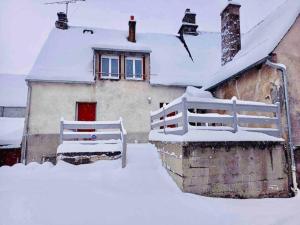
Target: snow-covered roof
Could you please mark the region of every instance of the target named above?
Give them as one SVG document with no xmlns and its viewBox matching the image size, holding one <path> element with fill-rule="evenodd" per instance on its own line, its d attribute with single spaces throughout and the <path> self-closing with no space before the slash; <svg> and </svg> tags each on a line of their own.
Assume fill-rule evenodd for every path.
<svg viewBox="0 0 300 225">
<path fill-rule="evenodd" d="M 151 68 L 151 83 L 161 85 L 201 85 L 201 75 L 210 72 L 220 64 L 220 34 L 202 32 L 197 36 L 187 36 L 187 44 L 193 52 L 199 51 L 192 61 L 188 53 L 183 44 L 176 35 L 166 34 L 144 33 L 137 33 L 137 43 L 132 43 L 127 40 L 128 31 L 123 31 L 97 28 L 75 27 L 71 26 L 68 30 L 61 30 L 54 28 L 51 32 L 38 57 L 27 79 L 32 80 L 57 81 L 85 82 L 90 83 L 94 82 L 93 67 L 93 49 L 107 49 L 127 51 L 150 52 Z M 83 33 L 83 29 L 93 29 L 93 34 L 87 32 Z"/>
<path fill-rule="evenodd" d="M 209 89 L 251 67 L 257 63 L 262 62 L 276 47 L 295 21 L 300 11 L 300 0 L 286 0 L 285 2 L 249 31 L 242 35 L 242 44 L 240 52 L 234 57 L 232 61 L 221 67 L 221 37 L 220 33 L 214 32 L 199 32 L 199 36 L 184 35 L 185 41 L 191 55 L 192 59 L 182 43 L 176 35 L 169 34 L 137 33 L 137 43 L 132 43 L 127 41 L 127 31 L 123 31 L 97 28 L 76 27 L 72 26 L 67 30 L 61 30 L 54 28 L 50 34 L 39 55 L 27 79 L 31 80 L 52 81 L 79 82 L 94 83 L 93 64 L 93 49 L 108 49 L 124 51 L 150 52 L 151 70 L 150 83 L 156 85 L 162 85 L 201 86 Z M 87 32 L 83 33 L 84 29 L 92 29 L 94 33 Z"/>
<path fill-rule="evenodd" d="M 26 107 L 27 95 L 27 86 L 25 81 L 25 77 L 26 76 L 22 75 L 1 74 L 0 75 L 0 108 L 1 106 L 10 107 Z"/>
<path fill-rule="evenodd" d="M 300 0 L 287 0 L 277 8 L 271 13 L 262 21 L 246 33 L 242 35 L 241 39 L 242 43 L 241 49 L 238 53 L 233 59 L 233 60 L 222 67 L 214 74 L 209 74 L 209 77 L 206 77 L 205 81 L 202 85 L 207 89 L 211 88 L 231 77 L 252 66 L 268 57 L 268 56 L 277 46 L 284 36 L 289 30 L 299 15 L 300 11 Z"/>
<path fill-rule="evenodd" d="M 0 117 L 0 148 L 5 148 L 10 147 L 14 148 L 15 147 L 20 147 L 22 139 L 24 124 L 24 118 L 14 118 Z"/>
</svg>

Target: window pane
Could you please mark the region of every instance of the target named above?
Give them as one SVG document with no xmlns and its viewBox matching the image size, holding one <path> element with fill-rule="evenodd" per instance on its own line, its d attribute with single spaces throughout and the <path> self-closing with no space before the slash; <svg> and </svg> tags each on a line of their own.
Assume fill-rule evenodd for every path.
<svg viewBox="0 0 300 225">
<path fill-rule="evenodd" d="M 126 62 L 126 77 L 132 78 L 133 76 L 133 60 L 131 60 L 127 59 Z"/>
<path fill-rule="evenodd" d="M 142 60 L 135 60 L 135 76 L 138 78 L 142 78 Z"/>
<path fill-rule="evenodd" d="M 107 58 L 102 58 L 101 64 L 101 68 L 102 76 L 108 76 L 109 74 L 109 59 Z"/>
<path fill-rule="evenodd" d="M 118 63 L 119 65 L 119 60 L 117 59 L 111 59 L 111 76 L 116 77 L 120 76 L 119 75 L 119 67 Z"/>
</svg>

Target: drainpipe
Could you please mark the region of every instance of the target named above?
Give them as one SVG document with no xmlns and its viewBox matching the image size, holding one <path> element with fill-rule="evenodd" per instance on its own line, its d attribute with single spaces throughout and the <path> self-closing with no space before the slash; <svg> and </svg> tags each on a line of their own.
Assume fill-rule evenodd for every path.
<svg viewBox="0 0 300 225">
<path fill-rule="evenodd" d="M 25 119 L 23 135 L 22 145 L 21 156 L 21 162 L 26 165 L 27 163 L 27 140 L 29 124 L 30 107 L 31 105 L 31 91 L 32 89 L 31 84 L 28 80 L 27 83 L 28 87 L 27 104 Z"/>
<path fill-rule="evenodd" d="M 297 189 L 296 170 L 295 159 L 294 154 L 294 150 L 295 148 L 293 144 L 292 137 L 291 123 L 290 112 L 289 102 L 288 91 L 288 86 L 287 75 L 288 75 L 286 67 L 284 64 L 274 63 L 269 60 L 267 60 L 265 65 L 269 65 L 271 67 L 280 71 L 282 75 L 282 79 L 284 87 L 284 98 L 286 114 L 288 130 L 288 142 L 291 159 L 292 180 L 292 186 L 293 184 L 292 191 L 293 191 L 295 195 L 297 193 Z"/>
</svg>

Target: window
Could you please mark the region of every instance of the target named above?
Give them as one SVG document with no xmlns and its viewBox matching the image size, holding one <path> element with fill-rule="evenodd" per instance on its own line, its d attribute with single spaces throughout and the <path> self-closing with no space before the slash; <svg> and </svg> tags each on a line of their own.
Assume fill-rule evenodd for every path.
<svg viewBox="0 0 300 225">
<path fill-rule="evenodd" d="M 107 56 L 103 55 L 105 56 L 101 56 L 101 78 L 104 79 L 119 79 L 119 57 L 117 56 Z"/>
<path fill-rule="evenodd" d="M 143 79 L 143 73 L 142 75 L 143 67 L 143 59 L 140 57 L 126 57 L 125 62 L 125 71 L 126 79 L 130 79 L 141 80 Z"/>
</svg>

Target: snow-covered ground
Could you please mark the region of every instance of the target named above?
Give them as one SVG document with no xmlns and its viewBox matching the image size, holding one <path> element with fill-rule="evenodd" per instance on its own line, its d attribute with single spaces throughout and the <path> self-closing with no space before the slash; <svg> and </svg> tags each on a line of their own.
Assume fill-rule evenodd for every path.
<svg viewBox="0 0 300 225">
<path fill-rule="evenodd" d="M 285 199 L 238 200 L 210 198 L 184 193 L 180 191 L 162 166 L 157 152 L 153 145 L 147 144 L 133 144 L 128 146 L 128 166 L 122 170 L 119 160 L 111 161 L 99 161 L 94 164 L 75 166 L 60 161 L 56 166 L 46 163 L 42 165 L 32 163 L 27 166 L 20 164 L 11 167 L 0 167 L 0 225 L 19 225 L 24 224 L 37 225 L 80 224 L 84 225 L 93 224 L 113 225 L 118 224 L 127 225 L 165 225 L 169 224 L 176 225 L 200 224 L 207 225 L 211 224 L 224 225 L 282 225 L 287 224 L 292 225 L 299 224 L 300 206 L 300 197 Z"/>
</svg>

